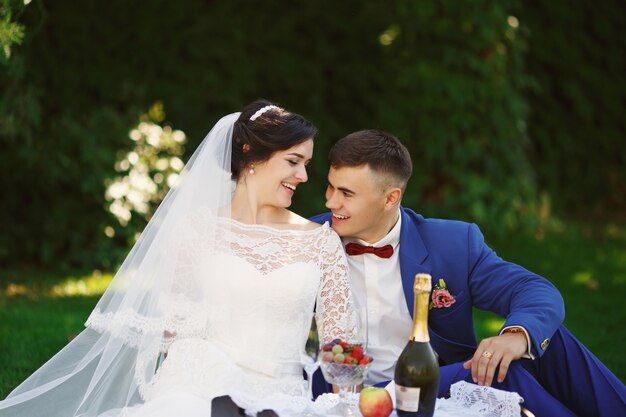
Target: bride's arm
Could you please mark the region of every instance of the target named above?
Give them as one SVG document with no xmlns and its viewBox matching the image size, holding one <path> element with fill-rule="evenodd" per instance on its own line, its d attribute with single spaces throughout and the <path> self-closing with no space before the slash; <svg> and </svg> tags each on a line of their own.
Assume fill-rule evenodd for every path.
<svg viewBox="0 0 626 417">
<path fill-rule="evenodd" d="M 348 273 L 348 266 L 345 253 L 340 240 L 335 232 L 330 229 L 321 248 L 320 259 L 322 278 L 317 300 L 316 315 L 324 332 L 319 336 L 326 343 L 338 338 L 348 342 L 355 337 L 354 330 L 350 323 L 354 323 L 353 319 L 355 312 L 351 294 Z"/>
<path fill-rule="evenodd" d="M 350 342 L 355 338 L 357 330 L 353 328 L 355 313 L 356 315 L 351 293 L 349 279 L 349 271 L 345 253 L 340 239 L 331 228 L 321 252 L 321 263 L 323 275 L 316 305 L 316 318 L 322 324 L 318 328 L 324 331 L 317 336 L 326 343 L 338 338 Z M 339 386 L 332 385 L 333 392 L 339 392 Z M 361 385 L 355 388 L 360 391 Z"/>
<path fill-rule="evenodd" d="M 164 315 L 166 319 L 163 331 L 161 351 L 167 355 L 167 351 L 172 343 L 177 339 L 201 335 L 204 326 L 207 307 L 203 299 L 203 292 L 199 281 L 205 255 L 208 251 L 206 239 L 210 239 L 213 224 L 207 220 L 207 215 L 199 211 L 179 221 L 176 239 L 172 240 L 169 252 L 173 258 L 174 265 L 171 285 L 164 297 L 165 310 Z"/>
</svg>

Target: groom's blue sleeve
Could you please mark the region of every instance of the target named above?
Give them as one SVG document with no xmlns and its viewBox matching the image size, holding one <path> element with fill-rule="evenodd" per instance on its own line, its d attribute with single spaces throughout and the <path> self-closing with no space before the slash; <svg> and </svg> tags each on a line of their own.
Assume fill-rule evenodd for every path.
<svg viewBox="0 0 626 417">
<path fill-rule="evenodd" d="M 309 218 L 310 221 L 315 222 L 319 224 L 323 224 L 324 222 L 329 221 L 330 222 L 332 217 L 331 213 L 327 212 L 329 213 L 322 213 Z"/>
<path fill-rule="evenodd" d="M 547 279 L 529 271 L 519 265 L 505 261 L 486 245 L 482 234 L 476 225 L 472 224 L 469 228 L 468 239 L 470 273 L 469 283 L 474 306 L 480 309 L 491 311 L 506 318 L 505 327 L 518 325 L 524 327 L 530 336 L 534 352 L 540 356 L 544 353 L 549 340 L 562 323 L 565 315 L 563 299 L 557 288 Z"/>
</svg>

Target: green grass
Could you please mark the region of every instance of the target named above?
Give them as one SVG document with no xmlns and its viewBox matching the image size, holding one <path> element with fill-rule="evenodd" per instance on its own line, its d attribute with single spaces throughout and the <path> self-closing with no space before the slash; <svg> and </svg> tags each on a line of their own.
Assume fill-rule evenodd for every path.
<svg viewBox="0 0 626 417">
<path fill-rule="evenodd" d="M 13 388 L 48 360 L 84 328 L 83 324 L 98 300 L 99 295 L 112 276 L 96 274 L 86 277 L 68 277 L 55 274 L 30 272 L 24 273 L 4 271 L 0 276 L 0 398 L 4 398 Z"/>
<path fill-rule="evenodd" d="M 493 241 L 487 237 L 490 244 L 503 258 L 516 262 L 550 279 L 562 293 L 566 304 L 566 326 L 623 381 L 626 380 L 626 332 L 623 327 L 626 322 L 626 227 L 617 225 L 586 227 L 569 226 L 561 231 L 548 234 L 541 240 L 522 236 L 511 236 L 501 241 Z M 4 398 L 11 390 L 63 347 L 74 335 L 82 330 L 84 323 L 110 276 L 69 277 L 56 274 L 22 273 L 13 271 L 0 273 L 0 398 Z M 479 338 L 493 335 L 501 327 L 502 319 L 485 312 L 476 310 L 476 328 Z"/>
<path fill-rule="evenodd" d="M 97 297 L 77 297 L 58 299 L 47 298 L 31 299 L 24 297 L 17 297 L 9 300 L 5 299 L 0 302 L 0 367 L 0 398 L 4 398 L 10 390 L 32 373 L 69 342 L 73 336 L 82 330 L 84 322 L 97 301 Z"/>
</svg>

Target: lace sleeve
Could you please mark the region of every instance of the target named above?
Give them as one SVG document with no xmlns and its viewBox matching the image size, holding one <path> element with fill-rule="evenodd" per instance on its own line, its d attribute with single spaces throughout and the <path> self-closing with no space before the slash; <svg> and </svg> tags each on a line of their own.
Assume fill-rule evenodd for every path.
<svg viewBox="0 0 626 417">
<path fill-rule="evenodd" d="M 337 234 L 330 227 L 324 235 L 320 253 L 320 268 L 322 272 L 322 277 L 317 299 L 317 316 L 323 339 L 325 343 L 337 338 L 351 342 L 355 337 L 356 332 L 354 327 L 355 319 L 355 311 L 351 296 L 348 274 L 348 265 L 342 244 Z"/>
<path fill-rule="evenodd" d="M 158 285 L 160 291 L 152 290 L 153 298 L 138 307 L 134 306 L 110 305 L 105 309 L 95 308 L 85 325 L 101 333 L 108 332 L 130 346 L 139 346 L 144 335 L 161 338 L 160 347 L 164 353 L 176 338 L 191 337 L 202 333 L 206 323 L 207 311 L 202 301 L 202 290 L 198 280 L 200 273 L 199 268 L 211 231 L 201 211 L 177 222 L 178 236 L 169 240 L 167 249 L 159 253 L 159 259 L 155 259 L 151 270 L 142 275 L 135 274 L 134 267 L 116 277 L 120 282 L 114 282 L 107 291 L 128 291 L 127 297 L 142 296 L 144 291 L 152 285 Z M 150 275 L 158 272 L 164 277 L 157 284 L 150 279 Z M 132 286 L 131 290 L 125 289 Z"/>
<path fill-rule="evenodd" d="M 203 289 L 201 282 L 203 275 L 202 268 L 203 264 L 202 259 L 215 250 L 216 232 L 215 225 L 208 213 L 199 210 L 194 213 L 179 226 L 181 235 L 185 236 L 185 239 L 180 239 L 173 251 L 175 255 L 174 273 L 170 297 L 167 301 L 165 328 L 163 336 L 162 351 L 166 351 L 171 343 L 176 339 L 201 336 L 205 329 L 209 312 L 203 298 Z"/>
</svg>

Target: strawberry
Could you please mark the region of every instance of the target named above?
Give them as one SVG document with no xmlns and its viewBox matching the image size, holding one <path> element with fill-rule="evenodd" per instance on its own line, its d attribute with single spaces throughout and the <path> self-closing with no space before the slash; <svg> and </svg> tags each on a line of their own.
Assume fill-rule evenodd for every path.
<svg viewBox="0 0 626 417">
<path fill-rule="evenodd" d="M 366 365 L 371 362 L 371 357 L 367 356 L 364 356 L 363 358 L 359 360 L 358 365 Z"/>
<path fill-rule="evenodd" d="M 351 355 L 355 358 L 360 361 L 362 359 L 364 355 L 363 350 L 361 346 L 354 346 L 352 350 Z"/>
<path fill-rule="evenodd" d="M 356 365 L 358 364 L 358 360 L 352 356 L 348 356 L 347 358 L 346 356 L 344 363 L 350 365 Z"/>
</svg>

